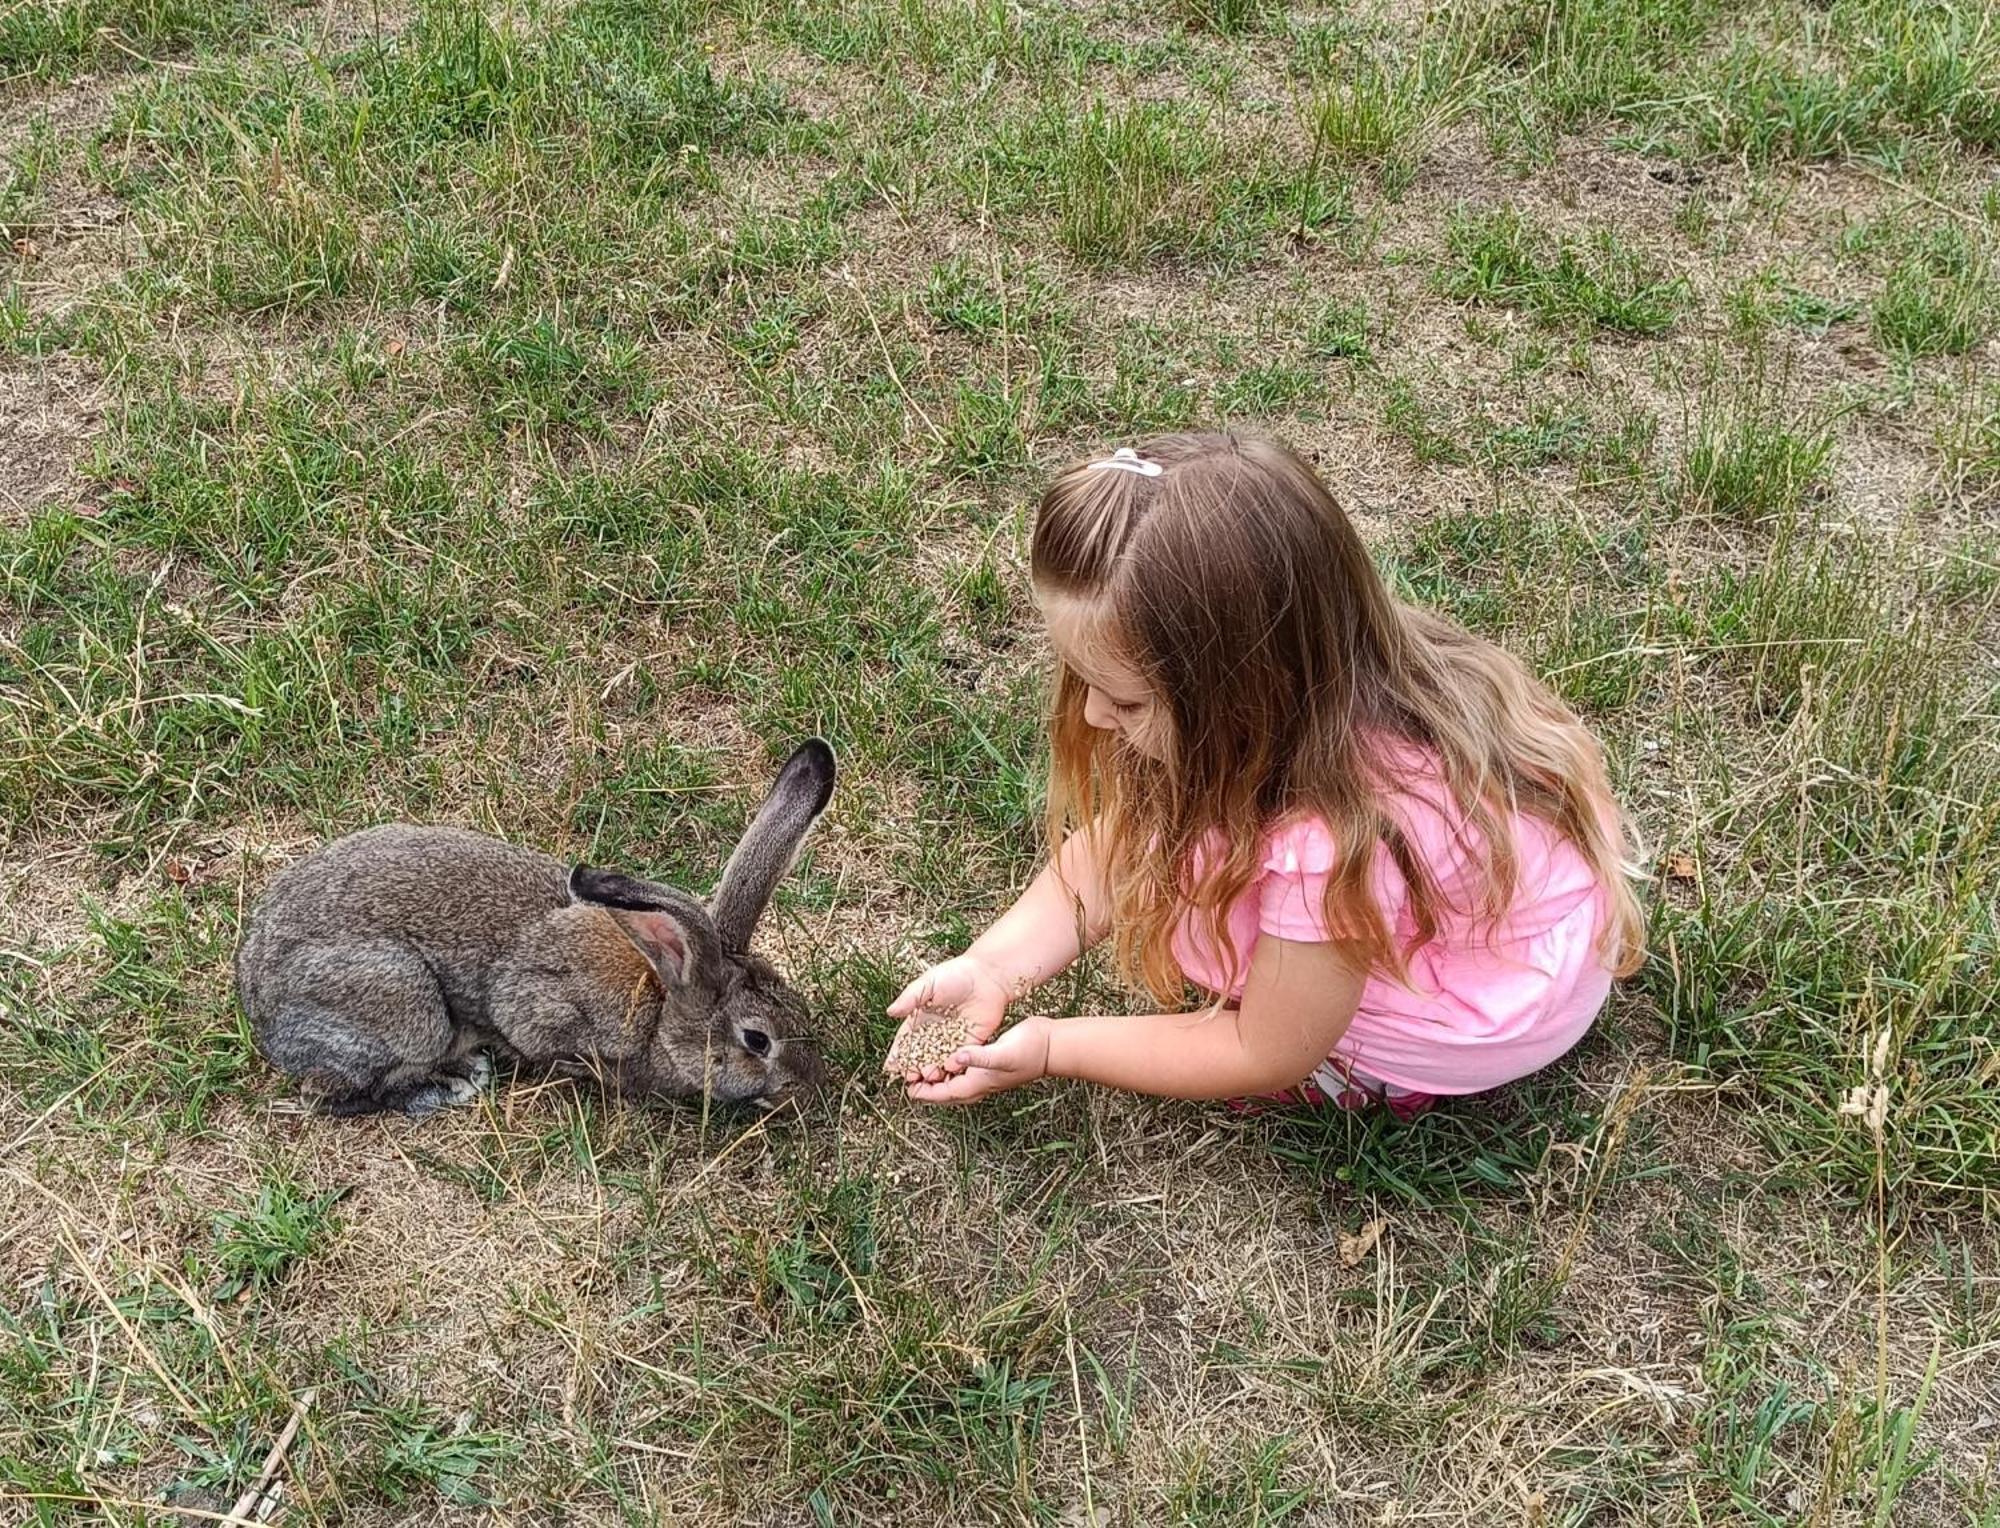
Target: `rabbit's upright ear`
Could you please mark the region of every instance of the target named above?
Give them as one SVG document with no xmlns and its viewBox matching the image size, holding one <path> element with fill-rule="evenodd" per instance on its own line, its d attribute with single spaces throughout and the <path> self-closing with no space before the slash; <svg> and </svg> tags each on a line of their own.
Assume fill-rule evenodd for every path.
<svg viewBox="0 0 2000 1528">
<path fill-rule="evenodd" d="M 716 928 L 724 949 L 735 954 L 747 950 L 751 936 L 776 887 L 793 862 L 806 835 L 827 806 L 835 784 L 836 768 L 832 749 L 821 739 L 811 739 L 794 751 L 781 770 L 773 788 L 732 855 L 710 901 Z"/>
<path fill-rule="evenodd" d="M 695 899 L 674 888 L 579 864 L 569 875 L 571 900 L 605 908 L 628 940 L 646 958 L 665 989 L 673 989 L 718 979 L 722 962 L 721 946 L 708 913 Z"/>
</svg>

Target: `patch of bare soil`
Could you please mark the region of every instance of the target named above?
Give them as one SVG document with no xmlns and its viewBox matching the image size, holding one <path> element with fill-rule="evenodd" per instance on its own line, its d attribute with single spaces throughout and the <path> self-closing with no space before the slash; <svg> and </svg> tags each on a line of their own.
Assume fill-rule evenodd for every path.
<svg viewBox="0 0 2000 1528">
<path fill-rule="evenodd" d="M 85 73 L 59 83 L 30 85 L 10 84 L 6 100 L 0 100 L 0 155 L 12 156 L 31 138 L 42 133 L 74 140 L 86 136 L 108 117 L 112 99 L 123 81 L 120 76 Z"/>
<path fill-rule="evenodd" d="M 0 364 L 0 467 L 0 524 L 20 525 L 40 510 L 61 505 L 89 510 L 80 466 L 87 457 L 90 443 L 101 427 L 103 398 L 93 379 L 80 364 L 60 359 L 40 361 L 18 359 Z"/>
</svg>

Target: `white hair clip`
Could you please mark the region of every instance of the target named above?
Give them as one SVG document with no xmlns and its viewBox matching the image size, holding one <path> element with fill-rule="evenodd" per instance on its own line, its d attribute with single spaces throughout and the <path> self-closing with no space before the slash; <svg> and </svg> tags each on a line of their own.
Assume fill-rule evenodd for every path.
<svg viewBox="0 0 2000 1528">
<path fill-rule="evenodd" d="M 1165 469 L 1161 463 L 1142 458 L 1131 447 L 1118 447 L 1109 458 L 1090 462 L 1086 465 L 1089 470 L 1108 469 L 1124 470 L 1150 478 L 1162 475 Z"/>
</svg>

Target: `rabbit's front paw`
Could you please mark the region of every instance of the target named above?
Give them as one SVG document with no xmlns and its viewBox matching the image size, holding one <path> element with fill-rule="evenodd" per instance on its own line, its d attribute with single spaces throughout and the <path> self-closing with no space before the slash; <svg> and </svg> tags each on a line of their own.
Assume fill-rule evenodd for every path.
<svg viewBox="0 0 2000 1528">
<path fill-rule="evenodd" d="M 493 1065 L 490 1056 L 483 1050 L 466 1055 L 451 1073 L 440 1075 L 436 1080 L 441 1090 L 440 1107 L 463 1107 L 469 1105 L 490 1088 L 493 1080 Z"/>
<path fill-rule="evenodd" d="M 389 1107 L 398 1107 L 412 1118 L 423 1118 L 444 1108 L 463 1107 L 471 1104 L 490 1087 L 493 1079 L 493 1066 L 490 1056 L 483 1052 L 474 1052 L 446 1063 L 399 1099 L 389 1099 Z"/>
</svg>

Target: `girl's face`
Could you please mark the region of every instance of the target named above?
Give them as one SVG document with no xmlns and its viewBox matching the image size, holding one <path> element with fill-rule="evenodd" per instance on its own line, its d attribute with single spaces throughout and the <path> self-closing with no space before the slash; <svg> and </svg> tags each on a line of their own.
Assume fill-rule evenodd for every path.
<svg viewBox="0 0 2000 1528">
<path fill-rule="evenodd" d="M 1037 597 L 1052 644 L 1060 660 L 1086 684 L 1084 719 L 1091 727 L 1113 733 L 1140 754 L 1153 759 L 1164 758 L 1170 734 L 1165 710 L 1152 686 L 1122 656 L 1098 604 L 1086 598 L 1037 589 Z"/>
</svg>

